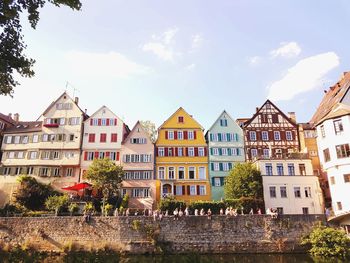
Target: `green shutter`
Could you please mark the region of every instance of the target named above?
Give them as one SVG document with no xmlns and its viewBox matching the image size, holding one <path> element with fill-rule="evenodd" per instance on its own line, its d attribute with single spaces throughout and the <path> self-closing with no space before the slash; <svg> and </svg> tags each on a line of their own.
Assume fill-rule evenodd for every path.
<svg viewBox="0 0 350 263">
<path fill-rule="evenodd" d="M 222 148 L 218 148 L 219 150 L 219 155 L 222 155 Z"/>
<path fill-rule="evenodd" d="M 223 163 L 219 163 L 219 170 L 222 171 L 223 171 Z"/>
<path fill-rule="evenodd" d="M 221 142 L 222 141 L 222 137 L 221 133 L 218 133 L 218 141 Z"/>
</svg>

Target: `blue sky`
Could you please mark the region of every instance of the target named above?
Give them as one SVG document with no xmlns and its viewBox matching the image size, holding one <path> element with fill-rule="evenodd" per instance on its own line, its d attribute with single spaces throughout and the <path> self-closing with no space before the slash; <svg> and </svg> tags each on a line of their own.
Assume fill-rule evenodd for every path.
<svg viewBox="0 0 350 263">
<path fill-rule="evenodd" d="M 67 91 L 73 96 L 73 87 L 78 90 L 74 93 L 80 98 L 80 106 L 91 114 L 103 105 L 108 106 L 132 128 L 136 120 L 151 120 L 158 126 L 164 121 L 180 106 L 195 117 L 207 130 L 225 108 L 234 118 L 251 117 L 255 111 L 268 97 L 285 112 L 296 111 L 298 122 L 305 122 L 310 119 L 323 95 L 323 91 L 338 80 L 343 71 L 348 71 L 350 58 L 348 35 L 350 7 L 346 0 L 326 1 L 235 0 L 225 1 L 156 1 L 82 0 L 83 6 L 82 11 L 76 12 L 66 8 L 58 8 L 48 5 L 42 10 L 38 26 L 35 31 L 23 20 L 25 39 L 28 46 L 27 54 L 36 59 L 36 76 L 31 79 L 19 79 L 22 85 L 16 88 L 13 98 L 0 96 L 0 113 L 18 112 L 22 120 L 36 119 L 50 103 L 64 91 L 68 80 Z"/>
</svg>

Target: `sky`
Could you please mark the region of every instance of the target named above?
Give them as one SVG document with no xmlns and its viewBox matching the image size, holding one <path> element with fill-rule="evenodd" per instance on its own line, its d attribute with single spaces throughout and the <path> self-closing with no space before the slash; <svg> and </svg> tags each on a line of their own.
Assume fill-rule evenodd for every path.
<svg viewBox="0 0 350 263">
<path fill-rule="evenodd" d="M 349 26 L 350 6 L 346 0 L 327 1 L 323 0 L 291 0 L 287 1 L 273 0 L 229 0 L 225 1 L 181 0 L 173 1 L 137 0 L 133 1 L 109 0 L 82 0 L 82 11 L 73 11 L 66 7 L 58 8 L 48 4 L 40 11 L 40 20 L 35 31 L 22 16 L 23 31 L 27 47 L 26 54 L 36 60 L 34 77 L 29 79 L 19 78 L 21 85 L 16 87 L 13 97 L 0 96 L 0 112 L 5 114 L 18 112 L 21 120 L 36 120 L 49 104 L 66 90 L 70 96 L 79 96 L 79 106 L 91 115 L 103 105 L 108 107 L 131 127 L 139 120 L 150 120 L 159 126 L 181 106 L 207 130 L 224 109 L 234 118 L 250 117 L 268 98 L 286 113 L 291 111 L 296 112 L 297 122 L 306 122 L 310 120 L 322 98 L 325 90 L 338 81 L 342 73 L 349 70 L 350 53 L 348 32 Z"/>
</svg>

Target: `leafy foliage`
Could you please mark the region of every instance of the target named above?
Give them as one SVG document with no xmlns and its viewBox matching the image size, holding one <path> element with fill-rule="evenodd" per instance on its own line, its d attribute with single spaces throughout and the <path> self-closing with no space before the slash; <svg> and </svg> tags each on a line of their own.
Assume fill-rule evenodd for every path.
<svg viewBox="0 0 350 263">
<path fill-rule="evenodd" d="M 148 120 L 146 121 L 140 121 L 140 123 L 145 130 L 149 135 L 149 138 L 150 136 L 152 142 L 155 143 L 155 142 L 157 138 L 157 129 L 155 128 L 155 124 L 152 122 Z"/>
<path fill-rule="evenodd" d="M 56 195 L 54 196 L 49 196 L 45 202 L 45 205 L 48 210 L 55 211 L 55 214 L 58 215 L 59 211 L 64 207 L 68 205 L 68 201 L 69 199 L 67 195 L 56 196 Z"/>
<path fill-rule="evenodd" d="M 68 207 L 68 209 L 71 215 L 72 215 L 76 214 L 79 210 L 79 207 L 77 203 L 70 203 Z"/>
<path fill-rule="evenodd" d="M 324 227 L 320 226 L 322 227 L 317 227 L 313 229 L 311 233 L 307 236 L 303 238 L 302 243 L 311 246 L 309 253 L 317 257 L 334 257 L 345 258 L 350 256 L 350 239 L 346 235 L 344 231 L 336 229 L 329 227 Z"/>
<path fill-rule="evenodd" d="M 47 198 L 52 195 L 61 195 L 58 192 L 53 190 L 51 186 L 40 183 L 34 178 L 29 176 L 21 176 L 18 180 L 20 184 L 15 195 L 15 199 L 17 204 L 21 205 L 30 210 L 39 210 L 44 208 L 44 204 Z"/>
<path fill-rule="evenodd" d="M 111 213 L 113 209 L 113 205 L 112 205 L 108 203 L 106 205 L 105 203 L 105 207 L 104 205 L 102 212 L 103 211 L 104 216 L 109 216 Z"/>
<path fill-rule="evenodd" d="M 120 205 L 121 208 L 127 208 L 128 207 L 129 195 L 127 194 L 125 195 L 124 196 Z"/>
<path fill-rule="evenodd" d="M 177 200 L 173 197 L 168 196 L 160 201 L 159 208 L 160 210 L 164 211 L 168 210 L 169 214 L 170 216 L 176 208 L 180 208 L 184 210 L 186 206 L 186 203 L 182 201 Z"/>
<path fill-rule="evenodd" d="M 263 199 L 263 192 L 262 177 L 260 171 L 255 168 L 252 163 L 239 163 L 231 170 L 229 175 L 226 177 L 224 190 L 225 192 L 225 198 L 230 199 L 238 199 L 242 197 L 248 197 L 258 199 Z"/>
<path fill-rule="evenodd" d="M 13 75 L 15 71 L 24 77 L 30 77 L 34 76 L 34 72 L 32 68 L 35 61 L 24 54 L 26 47 L 23 39 L 22 28 L 20 21 L 21 15 L 24 11 L 28 13 L 28 20 L 32 28 L 35 29 L 39 20 L 39 9 L 44 7 L 47 2 L 59 7 L 59 6 L 64 5 L 76 10 L 80 10 L 81 4 L 79 0 L 11 0 L 2 0 L 0 3 L 0 25 L 1 29 L 0 40 L 0 95 L 12 95 L 14 87 L 16 87 L 19 83 L 14 79 Z"/>
</svg>

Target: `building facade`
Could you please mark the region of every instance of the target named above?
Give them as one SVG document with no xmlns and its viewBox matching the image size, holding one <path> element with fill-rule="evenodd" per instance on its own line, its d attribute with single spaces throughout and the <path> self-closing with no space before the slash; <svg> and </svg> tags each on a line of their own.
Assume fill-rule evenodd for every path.
<svg viewBox="0 0 350 263">
<path fill-rule="evenodd" d="M 225 178 L 236 163 L 240 163 L 245 161 L 243 131 L 239 125 L 231 117 L 226 111 L 223 111 L 218 118 L 206 133 L 206 139 L 208 144 L 209 154 L 209 175 L 211 186 L 211 194 L 212 200 L 220 200 L 224 198 L 224 184 Z"/>
<path fill-rule="evenodd" d="M 261 107 L 256 109 L 256 112 L 251 119 L 250 119 L 243 124 L 243 128 L 245 139 L 245 149 L 246 159 L 250 161 L 261 157 L 265 158 L 270 157 L 282 158 L 294 152 L 298 152 L 299 148 L 298 127 L 295 121 L 295 114 L 291 112 L 289 118 L 268 99 Z"/>
<path fill-rule="evenodd" d="M 317 130 L 317 137 L 318 151 L 322 167 L 327 174 L 332 200 L 332 209 L 334 214 L 331 218 L 332 221 L 337 222 L 345 228 L 348 233 L 350 233 L 350 201 L 349 197 L 350 187 L 350 72 L 345 72 L 340 81 L 330 88 L 324 96 L 317 110 L 311 120 Z"/>
<path fill-rule="evenodd" d="M 306 158 L 301 154 L 299 159 L 278 159 L 274 158 L 270 159 L 259 159 L 254 162 L 261 172 L 263 180 L 263 187 L 265 208 L 273 208 L 278 210 L 279 214 L 323 214 L 323 198 L 322 191 L 319 184 L 318 177 L 313 174 L 313 170 L 311 160 Z"/>
<path fill-rule="evenodd" d="M 83 181 L 84 179 L 84 175 L 94 159 L 98 159 L 109 158 L 117 164 L 121 164 L 121 155 L 122 141 L 127 135 L 129 131 L 128 127 L 124 124 L 123 120 L 116 115 L 106 106 L 103 106 L 84 121 L 84 129 L 82 146 L 81 165 L 81 173 Z"/>
<path fill-rule="evenodd" d="M 176 112 L 165 121 L 158 129 L 158 137 L 156 143 L 156 170 L 157 178 L 160 182 L 160 186 L 159 197 L 163 198 L 170 195 L 176 198 L 187 202 L 197 200 L 211 200 L 211 195 L 208 172 L 208 156 L 207 145 L 205 140 L 202 126 L 190 115 L 183 109 L 183 108 L 179 108 Z"/>
<path fill-rule="evenodd" d="M 3 134 L 5 130 L 9 128 L 14 126 L 16 122 L 15 118 L 16 119 L 17 117 L 17 122 L 19 121 L 19 117 L 18 113 L 16 113 L 14 119 L 12 119 L 12 114 L 6 115 L 0 113 L 0 150 L 1 148 L 1 147 L 3 139 Z M 1 150 L 0 153 L 0 163 L 1 165 L 2 154 Z"/>
<path fill-rule="evenodd" d="M 121 164 L 125 172 L 125 175 L 122 184 L 122 195 L 128 194 L 129 198 L 129 208 L 147 209 L 156 208 L 156 182 L 154 172 L 154 165 L 155 161 L 154 154 L 154 145 L 150 138 L 148 133 L 144 129 L 138 121 L 129 134 L 122 143 L 122 151 Z"/>
</svg>

